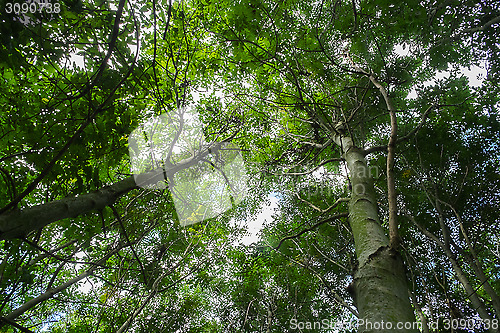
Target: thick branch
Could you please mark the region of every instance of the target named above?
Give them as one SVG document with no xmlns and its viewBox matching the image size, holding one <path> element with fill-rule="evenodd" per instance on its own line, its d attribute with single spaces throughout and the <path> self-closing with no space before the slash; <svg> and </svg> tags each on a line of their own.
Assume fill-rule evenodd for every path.
<svg viewBox="0 0 500 333">
<path fill-rule="evenodd" d="M 67 218 L 73 218 L 85 213 L 95 210 L 100 210 L 109 205 L 114 203 L 117 198 L 137 187 L 133 177 L 129 177 L 110 186 L 104 187 L 94 192 L 74 197 L 70 197 L 31 207 L 25 209 L 20 211 L 15 211 L 0 215 L 0 239 L 6 239 L 17 238 L 26 236 L 30 232 L 41 228 L 53 222 Z"/>
<path fill-rule="evenodd" d="M 480 31 L 483 31 L 490 27 L 492 25 L 498 23 L 500 23 L 500 16 L 497 16 L 484 24 L 484 25 L 478 27 L 467 29 L 464 30 L 465 33 L 472 33 Z"/>
<path fill-rule="evenodd" d="M 16 328 L 22 332 L 25 333 L 34 333 L 34 332 L 20 325 L 15 322 L 4 317 L 0 317 L 0 323 L 3 322 Z"/>
<path fill-rule="evenodd" d="M 20 211 L 13 211 L 0 215 L 0 240 L 24 237 L 32 231 L 40 229 L 53 222 L 68 218 L 74 218 L 80 215 L 96 210 L 101 210 L 112 204 L 120 197 L 134 189 L 166 180 L 165 175 L 167 179 L 172 179 L 173 175 L 179 171 L 190 167 L 196 164 L 208 155 L 221 149 L 225 141 L 221 142 L 215 142 L 202 149 L 198 154 L 183 160 L 173 165 L 166 169 L 159 168 L 152 171 L 137 175 L 129 177 L 110 186 L 106 186 L 94 192 L 85 194 L 75 197 L 70 197 L 40 205 L 29 207 Z"/>
<path fill-rule="evenodd" d="M 398 249 L 400 240 L 399 239 L 397 216 L 397 196 L 395 188 L 395 177 L 394 172 L 395 156 L 395 152 L 397 137 L 397 123 L 396 110 L 392 102 L 392 101 L 383 85 L 375 79 L 374 75 L 370 75 L 370 80 L 380 91 L 386 103 L 390 116 L 391 128 L 391 132 L 387 149 L 388 153 L 387 158 L 387 180 L 388 192 L 389 214 L 389 228 L 390 244 L 393 249 Z"/>
</svg>

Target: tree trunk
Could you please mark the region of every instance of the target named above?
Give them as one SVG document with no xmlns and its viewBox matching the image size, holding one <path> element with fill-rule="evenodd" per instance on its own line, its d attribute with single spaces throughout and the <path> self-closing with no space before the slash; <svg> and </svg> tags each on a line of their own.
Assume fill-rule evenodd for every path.
<svg viewBox="0 0 500 333">
<path fill-rule="evenodd" d="M 196 154 L 164 169 L 160 168 L 130 177 L 109 186 L 105 186 L 96 191 L 74 197 L 70 197 L 31 207 L 26 208 L 20 211 L 12 211 L 0 215 L 0 240 L 18 238 L 26 236 L 32 231 L 40 229 L 53 222 L 68 218 L 73 218 L 86 213 L 97 210 L 101 210 L 112 204 L 121 196 L 136 188 L 155 184 L 160 181 L 165 181 L 172 178 L 174 174 L 181 170 L 186 169 L 194 165 L 211 153 L 215 153 L 223 148 L 225 141 L 213 142 L 204 147 Z"/>
<path fill-rule="evenodd" d="M 352 294 L 359 313 L 359 321 L 358 332 L 419 332 L 408 294 L 407 281 L 403 262 L 399 252 L 389 247 L 389 240 L 379 222 L 372 178 L 362 150 L 354 146 L 349 136 L 339 136 L 337 141 L 343 149 L 345 158 L 348 166 L 352 191 L 349 207 L 349 219 L 354 238 L 357 260 L 357 264 L 353 273 Z"/>
<path fill-rule="evenodd" d="M 476 274 L 476 275 L 484 289 L 486 293 L 491 299 L 491 303 L 496 313 L 497 318 L 500 318 L 500 297 L 495 291 L 490 284 L 489 278 L 485 274 L 480 261 L 477 256 L 471 257 L 473 256 L 466 253 L 462 253 L 464 257 Z"/>
<path fill-rule="evenodd" d="M 413 292 L 409 291 L 409 293 L 410 299 L 413 305 L 422 325 L 422 333 L 430 333 L 427 319 L 422 310 Z"/>
<path fill-rule="evenodd" d="M 99 210 L 114 203 L 116 199 L 133 189 L 137 187 L 133 177 L 129 177 L 112 185 L 104 187 L 96 191 L 75 197 L 70 197 L 27 208 L 23 210 L 10 212 L 0 215 L 0 240 L 23 237 L 27 235 L 32 231 L 42 228 L 53 222 L 67 218 L 73 218 L 85 213 L 95 210 Z"/>
<path fill-rule="evenodd" d="M 486 323 L 492 323 L 493 317 L 489 313 L 483 301 L 479 297 L 476 290 L 471 284 L 466 275 L 457 261 L 452 251 L 447 247 L 443 243 L 443 249 L 450 262 L 455 273 L 457 279 L 462 285 L 467 294 L 467 296 L 471 302 L 474 308 L 478 313 L 482 320 Z M 490 327 L 487 331 L 491 333 L 499 333 L 498 327 Z"/>
</svg>

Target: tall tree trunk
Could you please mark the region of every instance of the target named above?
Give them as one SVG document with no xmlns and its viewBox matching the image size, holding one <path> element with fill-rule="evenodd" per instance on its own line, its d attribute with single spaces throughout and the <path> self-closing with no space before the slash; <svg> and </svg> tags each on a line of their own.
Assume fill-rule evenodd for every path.
<svg viewBox="0 0 500 333">
<path fill-rule="evenodd" d="M 464 251 L 461 252 L 463 256 L 475 273 L 486 293 L 491 299 L 491 303 L 496 313 L 497 318 L 500 318 L 500 297 L 495 291 L 490 284 L 490 278 L 487 277 L 483 270 L 482 265 L 479 259 L 473 254 L 470 255 Z"/>
<path fill-rule="evenodd" d="M 337 137 L 337 143 L 342 147 L 349 171 L 352 191 L 349 207 L 349 219 L 354 238 L 357 260 L 357 264 L 353 273 L 352 294 L 359 313 L 359 323 L 358 332 L 418 332 L 413 311 L 409 301 L 407 282 L 403 261 L 399 253 L 389 246 L 389 240 L 380 224 L 372 179 L 365 158 L 364 152 L 354 145 L 350 137 L 342 135 Z M 397 327 L 402 324 L 411 325 L 409 326 Z"/>
<path fill-rule="evenodd" d="M 430 333 L 427 319 L 422 310 L 418 302 L 414 293 L 410 291 L 409 292 L 410 300 L 413 305 L 422 325 L 421 329 L 423 333 Z"/>
</svg>

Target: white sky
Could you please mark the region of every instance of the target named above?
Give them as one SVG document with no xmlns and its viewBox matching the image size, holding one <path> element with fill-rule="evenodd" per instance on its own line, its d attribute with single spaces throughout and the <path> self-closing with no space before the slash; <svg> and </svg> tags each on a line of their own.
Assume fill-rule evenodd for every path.
<svg viewBox="0 0 500 333">
<path fill-rule="evenodd" d="M 270 195 L 269 197 L 270 203 L 269 205 L 265 205 L 262 209 L 260 213 L 254 218 L 248 221 L 247 222 L 247 228 L 250 235 L 243 237 L 239 242 L 245 245 L 249 245 L 252 243 L 259 241 L 259 235 L 258 235 L 262 228 L 263 224 L 267 221 L 269 222 L 273 220 L 272 215 L 278 207 L 278 203 L 279 199 L 274 196 Z"/>
<path fill-rule="evenodd" d="M 468 78 L 470 87 L 478 87 L 482 84 L 487 74 L 487 70 L 483 67 L 475 66 L 471 66 L 470 69 L 463 67 L 460 68 L 461 73 Z M 429 86 L 435 83 L 436 80 L 447 78 L 450 76 L 451 72 L 449 71 L 439 71 L 434 78 L 428 81 L 424 82 L 424 86 Z M 412 90 L 407 97 L 412 99 L 417 98 L 417 93 L 415 89 Z"/>
</svg>

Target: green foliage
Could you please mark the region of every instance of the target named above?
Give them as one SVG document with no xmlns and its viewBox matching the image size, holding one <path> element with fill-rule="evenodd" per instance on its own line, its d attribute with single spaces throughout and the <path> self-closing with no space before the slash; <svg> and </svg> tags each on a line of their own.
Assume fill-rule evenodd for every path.
<svg viewBox="0 0 500 333">
<path fill-rule="evenodd" d="M 387 145 L 390 129 L 386 101 L 362 70 L 374 76 L 387 90 L 398 111 L 399 138 L 419 127 L 415 134 L 397 144 L 396 177 L 401 238 L 413 293 L 431 321 L 451 317 L 458 310 L 464 318 L 476 318 L 476 309 L 461 286 L 447 252 L 421 230 L 428 231 L 444 242 L 446 229 L 450 232 L 450 250 L 488 311 L 498 318 L 492 297 L 469 260 L 475 256 L 495 293 L 500 294 L 498 256 L 500 119 L 498 115 L 499 96 L 498 23 L 489 24 L 500 15 L 495 1 L 445 1 L 407 1 L 402 5 L 386 0 L 308 2 L 255 0 L 241 2 L 202 0 L 129 3 L 63 0 L 60 13 L 27 13 L 28 23 L 19 21 L 19 15 L 2 11 L 0 23 L 0 106 L 0 205 L 10 212 L 94 191 L 129 176 L 127 137 L 143 120 L 187 106 L 198 110 L 207 142 L 229 138 L 241 148 L 250 179 L 248 196 L 240 205 L 217 217 L 182 229 L 169 191 L 134 190 L 119 196 L 113 206 L 53 223 L 21 239 L 0 241 L 0 309 L 3 318 L 23 304 L 87 272 L 91 273 L 13 320 L 28 329 L 52 332 L 115 332 L 131 318 L 129 332 L 292 332 L 290 321 L 352 320 L 354 304 L 346 288 L 357 265 L 348 218 L 328 219 L 347 210 L 347 202 L 331 207 L 338 199 L 350 196 L 350 180 L 340 152 L 344 149 L 333 141 L 340 123 L 360 149 Z M 237 243 L 245 231 L 236 225 L 253 220 L 269 196 L 278 197 L 279 207 L 265 225 L 259 240 L 247 247 Z M 388 227 L 386 157 L 380 150 L 367 156 L 374 178 L 382 227 Z M 458 69 L 486 62 L 487 72 L 481 87 L 473 88 Z M 450 72 L 446 79 L 434 79 L 439 71 Z M 433 107 L 421 125 L 421 117 L 428 107 Z M 114 34 L 120 5 L 125 5 Z M 1 330 L 14 331 L 5 324 Z"/>
</svg>

